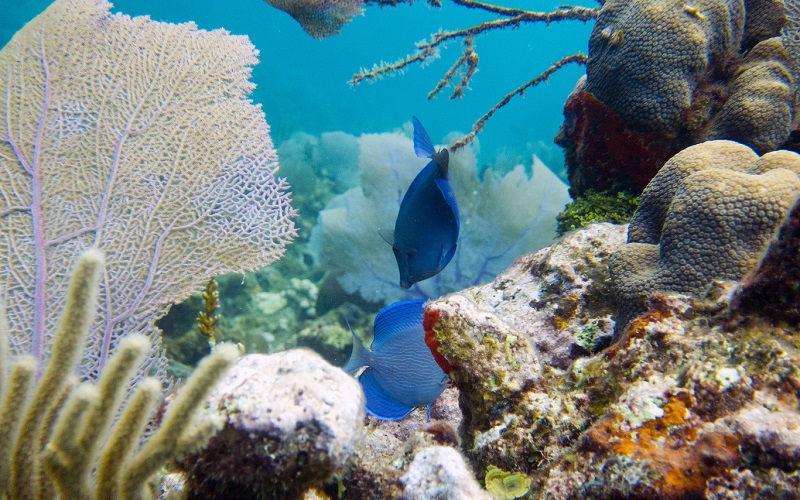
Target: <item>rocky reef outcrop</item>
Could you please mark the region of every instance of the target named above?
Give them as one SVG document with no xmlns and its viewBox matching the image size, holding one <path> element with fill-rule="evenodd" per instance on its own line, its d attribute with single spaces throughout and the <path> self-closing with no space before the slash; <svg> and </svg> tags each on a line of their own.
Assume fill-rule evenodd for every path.
<svg viewBox="0 0 800 500">
<path fill-rule="evenodd" d="M 475 471 L 495 466 L 525 473 L 532 481 L 531 498 L 610 498 L 615 497 L 700 498 L 726 498 L 732 488 L 774 498 L 797 487 L 799 474 L 797 458 L 800 421 L 800 341 L 793 326 L 774 326 L 772 319 L 743 313 L 730 299 L 741 286 L 731 281 L 716 281 L 703 296 L 668 293 L 651 293 L 644 314 L 634 318 L 613 345 L 575 355 L 567 367 L 558 367 L 534 347 L 538 342 L 528 329 L 516 327 L 509 318 L 534 318 L 547 313 L 536 300 L 519 301 L 512 315 L 491 297 L 535 295 L 545 282 L 546 251 L 523 259 L 489 285 L 456 293 L 427 305 L 428 314 L 437 317 L 430 330 L 440 346 L 438 351 L 450 365 L 464 416 L 460 430 L 464 452 Z M 584 245 L 573 247 L 574 262 L 591 261 L 601 270 L 615 247 L 621 247 L 620 226 L 591 226 L 562 240 L 547 251 L 556 253 L 583 237 Z M 613 309 L 613 298 L 578 293 L 578 303 L 591 303 L 595 315 L 599 303 Z M 573 336 L 581 332 L 575 323 L 560 323 Z M 458 355 L 464 345 L 475 346 L 474 356 Z M 609 275 L 596 275 L 597 283 L 607 282 Z"/>
<path fill-rule="evenodd" d="M 797 304 L 783 304 L 784 315 L 765 305 L 776 288 L 797 289 L 798 207 L 794 207 L 770 239 L 764 258 L 740 281 L 714 279 L 697 292 L 650 291 L 641 314 L 633 316 L 612 342 L 618 302 L 608 264 L 625 246 L 626 225 L 596 224 L 569 234 L 552 246 L 520 259 L 491 283 L 461 291 L 426 304 L 426 337 L 454 384 L 433 405 L 430 422 L 422 409 L 399 421 L 381 421 L 364 415 L 362 395 L 355 380 L 304 350 L 242 359 L 271 358 L 268 363 L 229 374 L 229 389 L 218 388 L 209 402 L 227 420 L 224 428 L 203 451 L 185 461 L 189 483 L 203 481 L 201 491 L 244 492 L 256 499 L 277 495 L 308 498 L 484 498 L 489 493 L 509 498 L 785 498 L 795 495 L 800 484 L 800 340 L 797 334 Z M 235 490 L 235 477 L 253 480 L 263 489 Z M 757 156 L 723 148 L 730 158 Z"/>
</svg>

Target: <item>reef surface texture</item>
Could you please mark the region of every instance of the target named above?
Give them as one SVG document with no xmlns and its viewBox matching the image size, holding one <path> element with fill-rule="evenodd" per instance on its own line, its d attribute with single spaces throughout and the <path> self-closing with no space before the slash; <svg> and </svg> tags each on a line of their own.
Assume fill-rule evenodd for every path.
<svg viewBox="0 0 800 500">
<path fill-rule="evenodd" d="M 758 264 L 759 260 L 800 193 L 800 155 L 787 151 L 775 151 L 760 157 L 748 147 L 732 141 L 709 141 L 683 150 L 668 161 L 646 188 L 628 231 L 628 243 L 619 249 L 609 263 L 619 306 L 616 329 L 619 333 L 632 318 L 646 309 L 648 296 L 657 290 L 701 295 L 713 280 L 740 280 Z"/>
<path fill-rule="evenodd" d="M 737 282 L 714 282 L 707 296 L 652 293 L 643 315 L 634 318 L 613 345 L 595 344 L 593 350 L 576 351 L 568 364 L 553 363 L 552 352 L 540 352 L 541 341 L 514 322 L 531 321 L 547 313 L 547 303 L 533 298 L 511 315 L 498 297 L 537 297 L 547 276 L 547 257 L 569 252 L 574 262 L 596 262 L 581 269 L 573 282 L 589 281 L 589 270 L 604 268 L 612 251 L 622 246 L 624 226 L 596 225 L 569 235 L 552 247 L 522 259 L 493 282 L 429 303 L 426 313 L 436 319 L 431 328 L 440 355 L 450 364 L 464 418 L 459 430 L 464 454 L 476 471 L 492 466 L 525 473 L 532 481 L 530 498 L 745 498 L 749 497 L 778 498 L 797 494 L 800 460 L 800 412 L 800 344 L 794 328 L 749 314 L 729 305 Z M 577 288 L 575 316 L 553 326 L 559 335 L 589 336 L 577 325 L 608 321 L 603 308 L 614 308 L 613 296 L 591 292 L 603 288 L 604 276 L 596 270 L 590 287 Z M 473 354 L 463 355 L 468 345 Z"/>
<path fill-rule="evenodd" d="M 589 55 L 586 77 L 579 81 L 564 107 L 565 119 L 555 141 L 565 148 L 571 195 L 582 196 L 588 190 L 626 190 L 638 195 L 670 156 L 689 146 L 708 140 L 723 139 L 738 141 L 763 154 L 792 143 L 791 134 L 795 128 L 798 57 L 796 35 L 800 14 L 778 0 L 609 0 L 603 3 L 589 41 Z"/>
</svg>

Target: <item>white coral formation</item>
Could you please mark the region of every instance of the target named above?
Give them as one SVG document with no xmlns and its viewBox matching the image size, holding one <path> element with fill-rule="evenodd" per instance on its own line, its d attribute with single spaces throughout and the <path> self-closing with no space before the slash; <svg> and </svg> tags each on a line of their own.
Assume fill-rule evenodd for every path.
<svg viewBox="0 0 800 500">
<path fill-rule="evenodd" d="M 222 491 L 245 491 L 258 498 L 296 494 L 323 482 L 343 466 L 353 453 L 358 439 L 362 434 L 365 400 L 358 381 L 310 350 L 296 349 L 269 355 L 253 354 L 242 357 L 214 389 L 208 399 L 209 412 L 218 414 L 225 422 L 224 427 L 196 457 L 188 460 L 192 484 L 207 487 L 214 485 Z"/>
<path fill-rule="evenodd" d="M 326 269 L 336 274 L 339 284 L 349 293 L 358 293 L 366 300 L 385 303 L 412 298 L 435 298 L 456 290 L 489 281 L 520 256 L 550 244 L 555 237 L 556 216 L 569 200 L 566 186 L 534 155 L 530 168 L 520 165 L 498 180 L 489 169 L 479 177 L 476 157 L 470 149 L 464 148 L 450 156 L 450 172 L 461 216 L 461 232 L 455 257 L 443 271 L 432 278 L 416 284 L 406 291 L 400 288 L 397 265 L 391 248 L 379 236 L 378 229 L 393 229 L 401 200 L 412 180 L 429 160 L 415 157 L 412 139 L 400 133 L 364 134 L 358 138 L 360 185 L 334 198 L 320 214 L 311 238 L 311 246 L 318 262 Z"/>
<path fill-rule="evenodd" d="M 92 246 L 105 252 L 108 265 L 101 286 L 99 316 L 80 370 L 91 378 L 99 373 L 120 337 L 133 333 L 147 334 L 153 345 L 142 373 L 153 371 L 163 374 L 166 366 L 154 320 L 165 313 L 168 304 L 183 299 L 202 287 L 211 275 L 259 269 L 278 259 L 294 234 L 286 183 L 276 177 L 277 159 L 263 111 L 248 98 L 255 85 L 249 80 L 258 53 L 246 36 L 233 36 L 222 30 L 204 32 L 191 23 L 177 25 L 110 13 L 111 4 L 102 0 L 59 0 L 27 25 L 0 51 L 0 160 L 2 200 L 0 204 L 0 281 L 10 287 L 8 315 L 14 352 L 29 352 L 42 361 L 50 350 L 59 304 L 64 298 L 69 267 L 81 251 Z"/>
<path fill-rule="evenodd" d="M 489 500 L 493 497 L 482 490 L 465 461 L 458 451 L 450 447 L 442 446 L 434 446 L 417 451 L 407 473 L 402 480 L 404 484 L 404 498 L 411 500 L 422 500 L 436 498 L 467 498 L 477 500 Z"/>
</svg>

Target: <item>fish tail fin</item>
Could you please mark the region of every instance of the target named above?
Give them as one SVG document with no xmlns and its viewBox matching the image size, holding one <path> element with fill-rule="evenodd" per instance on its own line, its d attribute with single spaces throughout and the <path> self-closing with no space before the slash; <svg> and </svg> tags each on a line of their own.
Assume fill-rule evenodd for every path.
<svg viewBox="0 0 800 500">
<path fill-rule="evenodd" d="M 368 366 L 368 356 L 370 351 L 365 347 L 361 341 L 355 334 L 345 318 L 347 324 L 353 338 L 353 344 L 350 358 L 347 363 L 343 368 L 343 370 L 349 373 L 354 371 L 364 366 Z"/>
</svg>

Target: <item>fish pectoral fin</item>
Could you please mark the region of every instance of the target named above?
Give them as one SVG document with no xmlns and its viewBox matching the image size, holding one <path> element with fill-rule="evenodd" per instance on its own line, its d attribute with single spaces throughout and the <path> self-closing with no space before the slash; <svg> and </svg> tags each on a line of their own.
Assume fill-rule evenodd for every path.
<svg viewBox="0 0 800 500">
<path fill-rule="evenodd" d="M 439 263 L 439 269 L 443 269 L 452 259 L 454 255 L 457 248 L 457 242 L 446 252 L 444 252 L 444 247 Z"/>
<path fill-rule="evenodd" d="M 394 230 L 381 228 L 382 229 L 378 229 L 378 233 L 381 237 L 385 241 L 394 248 L 395 246 L 395 239 Z"/>
<path fill-rule="evenodd" d="M 436 178 L 435 182 L 445 201 L 453 212 L 457 225 L 459 220 L 459 215 L 457 203 L 454 191 L 451 183 L 448 179 L 442 178 Z"/>
</svg>

